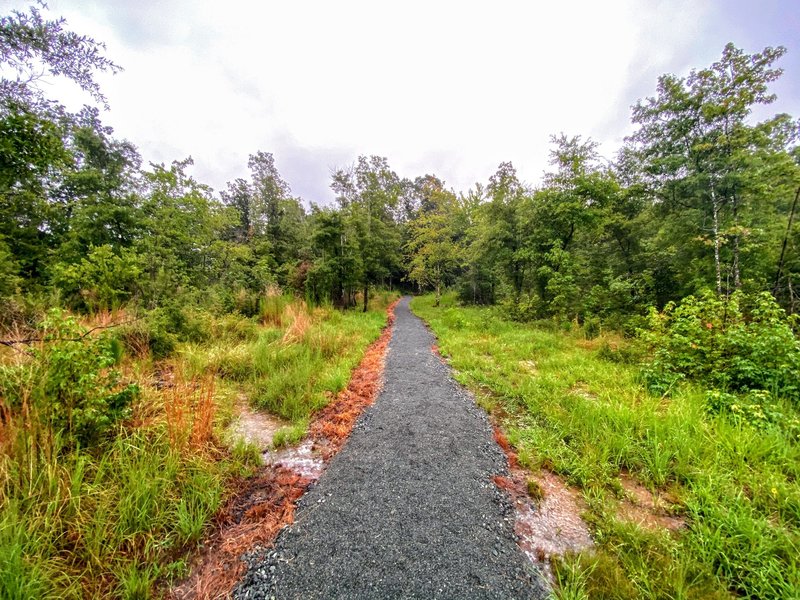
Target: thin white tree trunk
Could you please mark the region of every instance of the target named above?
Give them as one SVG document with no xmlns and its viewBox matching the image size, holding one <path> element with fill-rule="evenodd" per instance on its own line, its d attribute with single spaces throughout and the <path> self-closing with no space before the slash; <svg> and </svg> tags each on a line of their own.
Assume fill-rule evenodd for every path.
<svg viewBox="0 0 800 600">
<path fill-rule="evenodd" d="M 716 287 L 718 296 L 722 295 L 721 261 L 720 254 L 721 241 L 720 236 L 720 208 L 717 196 L 712 184 L 711 191 L 712 212 L 713 220 L 714 251 L 715 267 Z"/>
</svg>

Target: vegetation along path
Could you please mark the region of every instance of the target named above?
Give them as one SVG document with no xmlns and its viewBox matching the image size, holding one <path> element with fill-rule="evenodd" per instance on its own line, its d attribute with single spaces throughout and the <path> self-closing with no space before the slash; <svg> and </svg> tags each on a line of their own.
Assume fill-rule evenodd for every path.
<svg viewBox="0 0 800 600">
<path fill-rule="evenodd" d="M 365 412 L 347 444 L 333 460 L 317 485 L 306 494 L 298 507 L 295 523 L 281 533 L 274 548 L 252 559 L 247 575 L 236 591 L 237 598 L 542 598 L 547 594 L 540 574 L 517 548 L 513 532 L 514 516 L 508 500 L 495 486 L 491 477 L 506 470 L 506 457 L 494 441 L 488 419 L 463 389 L 450 378 L 449 370 L 432 351 L 433 338 L 420 319 L 410 313 L 406 297 L 396 308 L 397 319 L 386 362 L 384 388 L 376 403 Z"/>
</svg>

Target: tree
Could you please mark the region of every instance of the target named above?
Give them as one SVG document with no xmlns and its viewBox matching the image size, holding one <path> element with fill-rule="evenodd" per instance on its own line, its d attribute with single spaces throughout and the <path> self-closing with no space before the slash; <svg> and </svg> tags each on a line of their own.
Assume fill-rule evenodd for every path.
<svg viewBox="0 0 800 600">
<path fill-rule="evenodd" d="M 401 252 L 401 236 L 393 216 L 403 191 L 403 185 L 399 177 L 389 166 L 386 158 L 374 156 L 370 157 L 360 156 L 356 164 L 350 169 L 340 169 L 334 172 L 332 186 L 340 206 L 355 229 L 362 266 L 361 286 L 363 293 L 363 311 L 367 311 L 370 287 L 386 281 L 399 267 Z"/>
<path fill-rule="evenodd" d="M 421 289 L 430 286 L 434 288 L 436 295 L 435 306 L 439 305 L 442 287 L 459 266 L 461 249 L 455 239 L 458 233 L 455 227 L 457 223 L 456 215 L 458 210 L 457 199 L 454 193 L 441 189 L 433 189 L 422 206 L 417 217 L 409 223 L 410 240 L 405 246 L 410 255 L 408 278 L 416 282 Z"/>
<path fill-rule="evenodd" d="M 313 206 L 311 216 L 311 243 L 315 261 L 307 274 L 306 287 L 308 295 L 316 302 L 331 301 L 337 306 L 344 307 L 352 305 L 355 292 L 363 277 L 359 246 L 356 232 L 353 224 L 344 211 L 330 208 L 323 209 Z"/>
<path fill-rule="evenodd" d="M 527 265 L 527 255 L 524 249 L 524 237 L 526 233 L 523 227 L 521 211 L 522 201 L 525 191 L 517 177 L 516 170 L 509 161 L 500 164 L 495 174 L 491 176 L 487 188 L 488 202 L 481 205 L 478 243 L 482 254 L 499 267 L 506 277 L 512 288 L 515 301 L 518 302 L 523 291 Z"/>
<path fill-rule="evenodd" d="M 740 218 L 749 199 L 747 180 L 755 174 L 748 166 L 750 159 L 764 147 L 766 130 L 774 128 L 775 122 L 752 126 L 747 123 L 753 105 L 771 103 L 775 96 L 769 93 L 768 86 L 781 75 L 782 70 L 771 67 L 785 52 L 785 48 L 766 48 L 762 52 L 750 55 L 728 43 L 720 60 L 707 69 L 692 71 L 686 79 L 666 74 L 659 79 L 656 96 L 639 102 L 634 108 L 632 121 L 640 127 L 630 139 L 637 146 L 652 189 L 670 211 L 693 211 L 696 215 L 693 229 L 698 240 L 709 239 L 713 254 L 713 282 L 718 294 L 723 292 L 723 267 L 727 268 L 736 288 L 741 286 L 741 255 L 745 232 Z"/>
<path fill-rule="evenodd" d="M 33 107 L 44 108 L 48 103 L 39 85 L 46 74 L 55 77 L 63 77 L 75 83 L 96 101 L 106 105 L 106 99 L 95 79 L 95 73 L 109 71 L 113 73 L 119 72 L 121 68 L 103 55 L 105 45 L 91 38 L 65 29 L 66 19 L 46 20 L 36 6 L 30 6 L 27 13 L 15 10 L 0 19 L 0 62 L 6 69 L 6 73 L 14 73 L 13 79 L 4 74 L 0 80 L 0 99 L 4 110 L 14 107 L 25 107 L 32 112 L 37 112 Z M 40 1 L 37 6 L 45 8 L 45 3 Z"/>
<path fill-rule="evenodd" d="M 144 230 L 135 247 L 137 252 L 142 256 L 148 278 L 144 283 L 146 288 L 146 299 L 155 307 L 185 286 L 190 284 L 199 287 L 214 281 L 214 243 L 222 232 L 230 227 L 230 221 L 222 206 L 212 199 L 210 188 L 196 181 L 185 172 L 192 163 L 191 158 L 181 161 L 176 161 L 168 168 L 163 165 L 152 165 L 152 171 L 144 173 L 147 191 L 142 205 Z"/>
<path fill-rule="evenodd" d="M 69 232 L 75 207 L 72 186 L 83 180 L 79 187 L 86 187 L 90 178 L 84 168 L 96 157 L 85 153 L 94 142 L 91 137 L 102 137 L 111 131 L 100 128 L 96 110 L 85 108 L 77 114 L 71 114 L 59 103 L 46 97 L 41 83 L 48 77 L 64 78 L 78 85 L 94 101 L 106 106 L 106 101 L 95 79 L 96 72 L 117 72 L 120 68 L 103 55 L 104 46 L 95 40 L 66 29 L 64 19 L 48 20 L 40 13 L 45 3 L 39 2 L 26 12 L 15 10 L 0 19 L 0 191 L 0 236 L 5 239 L 12 256 L 13 268 L 22 275 L 29 286 L 44 280 L 51 252 L 59 246 Z M 117 156 L 131 157 L 135 152 L 129 147 L 116 147 Z M 112 177 L 106 172 L 108 186 L 113 186 Z M 103 228 L 99 223 L 95 231 Z"/>
</svg>

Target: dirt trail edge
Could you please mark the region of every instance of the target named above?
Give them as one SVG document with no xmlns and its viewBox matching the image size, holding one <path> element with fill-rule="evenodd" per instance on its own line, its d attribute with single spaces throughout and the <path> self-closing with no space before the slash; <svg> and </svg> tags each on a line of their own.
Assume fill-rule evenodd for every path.
<svg viewBox="0 0 800 600">
<path fill-rule="evenodd" d="M 493 484 L 492 477 L 507 472 L 507 460 L 494 440 L 488 419 L 465 390 L 451 379 L 449 369 L 430 351 L 435 338 L 408 308 L 409 298 L 404 298 L 395 309 L 396 321 L 386 360 L 384 388 L 374 405 L 363 413 L 345 447 L 332 459 L 324 474 L 299 502 L 294 523 L 279 534 L 275 547 L 251 556 L 245 578 L 235 590 L 235 598 L 382 598 L 544 598 L 548 595 L 540 573 L 519 550 L 513 533 L 514 515 L 508 497 Z"/>
</svg>

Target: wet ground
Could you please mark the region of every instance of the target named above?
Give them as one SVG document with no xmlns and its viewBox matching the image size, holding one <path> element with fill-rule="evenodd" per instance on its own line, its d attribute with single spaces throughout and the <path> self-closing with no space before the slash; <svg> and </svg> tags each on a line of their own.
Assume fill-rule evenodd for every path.
<svg viewBox="0 0 800 600">
<path fill-rule="evenodd" d="M 238 415 L 230 427 L 232 435 L 237 438 L 241 438 L 259 448 L 261 452 L 268 452 L 272 447 L 273 438 L 276 432 L 283 427 L 289 425 L 287 422 L 261 411 L 256 411 L 250 408 L 244 395 L 238 399 L 235 409 Z"/>
</svg>

